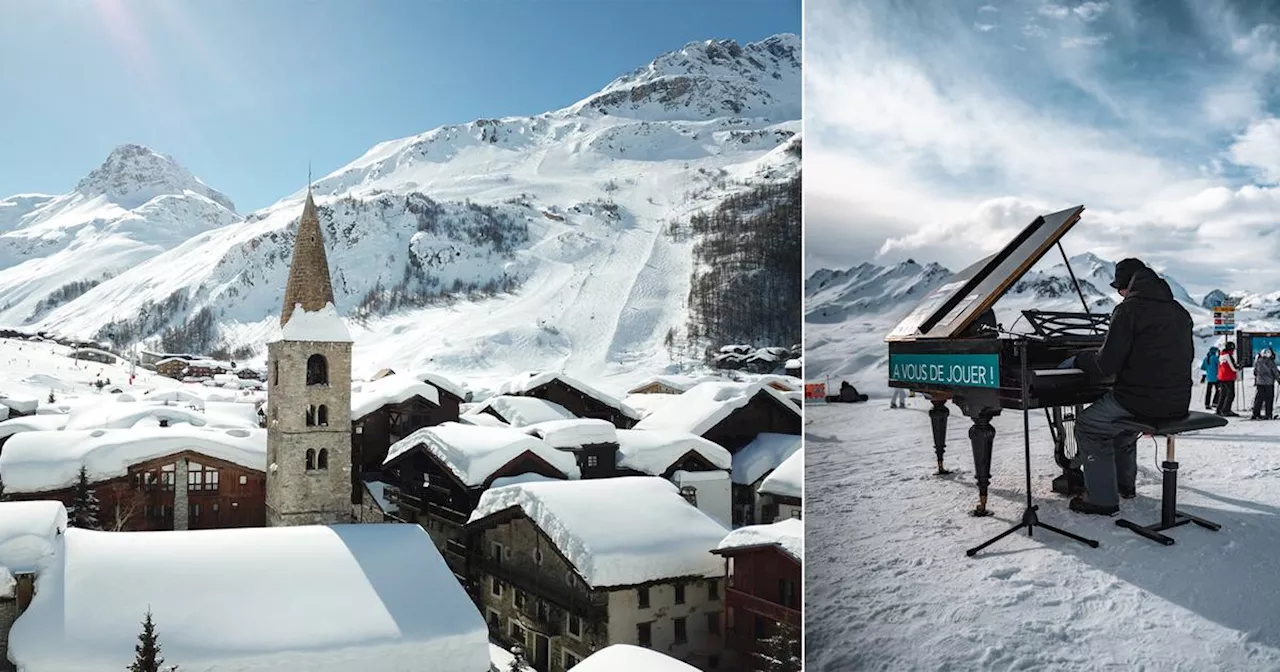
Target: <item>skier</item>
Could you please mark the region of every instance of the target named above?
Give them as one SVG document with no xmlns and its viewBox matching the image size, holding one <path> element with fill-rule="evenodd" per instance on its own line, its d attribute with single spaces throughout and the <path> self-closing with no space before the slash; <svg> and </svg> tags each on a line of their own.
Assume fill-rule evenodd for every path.
<svg viewBox="0 0 1280 672">
<path fill-rule="evenodd" d="M 1201 365 L 1202 375 L 1202 384 L 1206 384 L 1205 397 L 1205 409 L 1209 410 L 1216 407 L 1219 397 L 1218 375 L 1219 349 L 1215 346 L 1211 346 Z"/>
</svg>

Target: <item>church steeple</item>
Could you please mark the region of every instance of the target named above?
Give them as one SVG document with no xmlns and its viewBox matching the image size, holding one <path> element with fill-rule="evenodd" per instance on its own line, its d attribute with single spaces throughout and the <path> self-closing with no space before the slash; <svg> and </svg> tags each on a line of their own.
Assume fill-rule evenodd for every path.
<svg viewBox="0 0 1280 672">
<path fill-rule="evenodd" d="M 306 199 L 297 232 L 280 320 L 282 326 L 288 322 L 296 306 L 301 305 L 306 312 L 315 312 L 334 301 L 333 292 L 323 237 L 319 222 L 317 209 L 309 185 Z"/>
</svg>

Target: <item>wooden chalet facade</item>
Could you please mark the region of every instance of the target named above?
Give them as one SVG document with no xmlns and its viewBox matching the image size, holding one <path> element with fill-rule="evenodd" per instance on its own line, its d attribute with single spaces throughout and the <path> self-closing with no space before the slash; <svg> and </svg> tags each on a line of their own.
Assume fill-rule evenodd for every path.
<svg viewBox="0 0 1280 672">
<path fill-rule="evenodd" d="M 188 361 L 184 359 L 173 357 L 159 360 L 155 365 L 155 370 L 162 375 L 179 380 L 183 378 L 188 367 Z"/>
<path fill-rule="evenodd" d="M 727 449 L 731 454 L 735 454 L 762 433 L 802 435 L 802 419 L 800 410 L 791 401 L 774 395 L 778 393 L 762 389 L 754 394 L 748 403 L 737 409 L 701 435 Z"/>
<path fill-rule="evenodd" d="M 381 472 L 390 446 L 419 429 L 459 420 L 460 400 L 454 395 L 438 390 L 439 405 L 418 395 L 398 403 L 385 405 L 352 421 L 352 458 L 356 470 L 367 477 L 377 477 Z"/>
<path fill-rule="evenodd" d="M 630 429 L 639 421 L 639 417 L 634 417 L 576 387 L 570 385 L 559 378 L 553 379 L 524 391 L 511 391 L 504 393 L 515 396 L 526 396 L 540 398 L 560 405 L 579 418 L 589 418 L 605 420 L 620 429 Z"/>
<path fill-rule="evenodd" d="M 99 503 L 99 521 L 101 529 L 115 531 L 152 531 L 182 529 L 211 529 L 265 526 L 265 473 L 193 451 L 185 451 L 129 465 L 127 475 L 90 483 Z M 51 491 L 28 493 L 8 493 L 12 500 L 57 500 L 70 507 L 73 501 L 73 487 Z M 183 466 L 177 463 L 185 457 L 187 478 L 185 502 L 176 494 L 175 485 Z M 185 503 L 186 525 L 177 520 Z"/>
<path fill-rule="evenodd" d="M 556 479 L 566 479 L 567 475 L 529 450 L 519 454 L 488 476 L 481 485 L 468 486 L 447 466 L 424 446 L 418 446 L 400 454 L 382 466 L 382 480 L 387 486 L 387 497 L 398 510 L 398 517 L 405 522 L 416 522 L 426 530 L 455 574 L 466 586 L 468 555 L 464 527 L 483 494 L 497 478 L 534 474 Z"/>
<path fill-rule="evenodd" d="M 469 524 L 467 538 L 472 594 L 488 624 L 491 637 L 508 649 L 519 643 L 530 666 L 538 672 L 565 672 L 599 649 L 615 644 L 630 644 L 650 648 L 687 661 L 708 672 L 722 670 L 723 636 L 723 578 L 670 578 L 637 585 L 598 587 L 589 585 L 550 538 L 518 507 L 510 507 Z"/>
<path fill-rule="evenodd" d="M 736 661 L 732 669 L 747 672 L 764 670 L 755 657 L 760 642 L 783 631 L 789 639 L 794 637 L 794 653 L 799 656 L 802 621 L 802 562 L 774 543 L 712 551 L 724 557 L 731 568 L 725 597 L 727 646 L 734 652 Z"/>
</svg>

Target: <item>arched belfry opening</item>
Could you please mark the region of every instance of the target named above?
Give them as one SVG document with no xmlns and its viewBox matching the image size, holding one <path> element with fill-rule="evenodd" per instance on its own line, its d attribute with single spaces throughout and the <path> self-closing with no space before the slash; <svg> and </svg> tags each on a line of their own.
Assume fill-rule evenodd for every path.
<svg viewBox="0 0 1280 672">
<path fill-rule="evenodd" d="M 307 376 L 306 383 L 308 386 L 319 385 L 329 385 L 328 363 L 324 356 L 319 354 L 312 354 L 307 361 Z"/>
</svg>

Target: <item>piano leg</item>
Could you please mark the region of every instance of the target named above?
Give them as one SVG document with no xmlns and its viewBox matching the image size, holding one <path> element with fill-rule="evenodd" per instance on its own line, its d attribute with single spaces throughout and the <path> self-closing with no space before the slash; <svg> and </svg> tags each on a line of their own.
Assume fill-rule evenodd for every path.
<svg viewBox="0 0 1280 672">
<path fill-rule="evenodd" d="M 936 475 L 948 475 L 952 473 L 944 467 L 945 442 L 949 411 L 946 406 L 947 398 L 934 399 L 932 401 L 932 407 L 928 413 L 931 422 L 934 445 L 937 462 L 937 468 Z"/>
<path fill-rule="evenodd" d="M 973 425 L 969 431 L 974 461 L 975 473 L 979 491 L 979 503 L 971 515 L 978 517 L 992 515 L 987 508 L 988 491 L 994 439 L 997 432 L 991 423 L 994 412 L 984 411 L 973 416 Z"/>
</svg>

